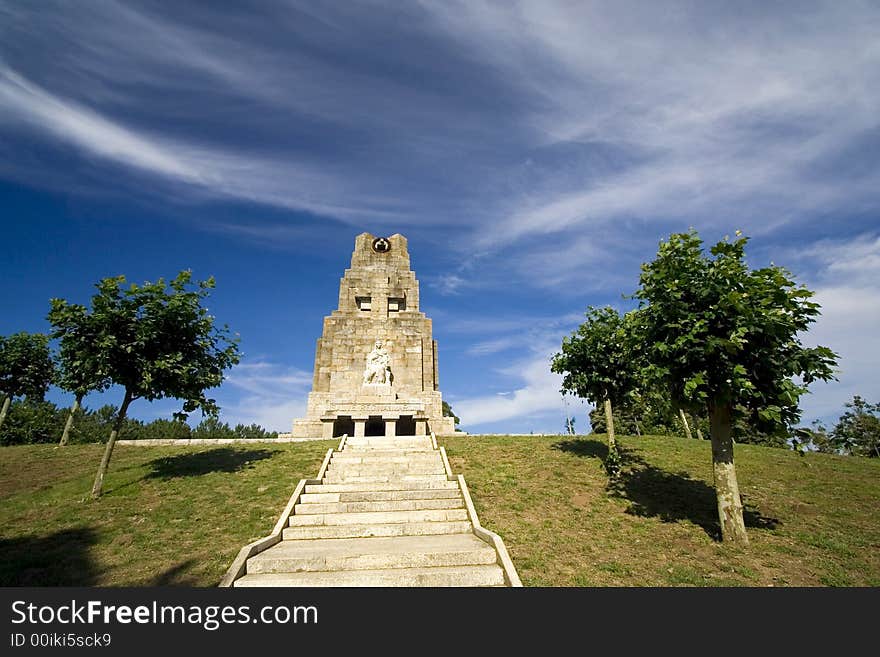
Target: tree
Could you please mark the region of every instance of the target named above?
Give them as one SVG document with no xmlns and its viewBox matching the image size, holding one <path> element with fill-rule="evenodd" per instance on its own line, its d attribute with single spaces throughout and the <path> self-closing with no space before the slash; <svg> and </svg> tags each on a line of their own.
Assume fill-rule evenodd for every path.
<svg viewBox="0 0 880 657">
<path fill-rule="evenodd" d="M 460 418 L 454 414 L 454 412 L 449 403 L 443 400 L 442 405 L 442 415 L 445 417 L 452 417 L 454 420 L 454 425 L 457 427 L 460 423 Z"/>
<path fill-rule="evenodd" d="M 796 285 L 787 271 L 774 265 L 752 271 L 744 261 L 746 238 L 739 235 L 732 242 L 726 238 L 711 248 L 711 257 L 704 254 L 700 237 L 694 232 L 674 234 L 660 245 L 656 260 L 642 265 L 639 290 L 633 295 L 639 299 L 637 341 L 644 353 L 645 373 L 667 389 L 671 398 L 686 409 L 705 409 L 709 415 L 714 478 L 723 539 L 747 543 L 733 453 L 732 427 L 738 415 L 747 414 L 752 425 L 769 431 L 788 427 L 800 417 L 798 401 L 812 381 L 832 379 L 836 356 L 828 347 L 805 348 L 798 339 L 820 313 L 819 305 L 809 300 L 814 294 L 803 286 Z M 797 385 L 791 378 L 800 376 L 802 383 Z"/>
<path fill-rule="evenodd" d="M 191 272 L 183 271 L 167 285 L 163 279 L 140 286 L 133 284 L 124 290 L 125 276 L 102 279 L 96 286 L 99 292 L 93 296 L 91 312 L 60 299 L 52 301 L 53 311 L 59 319 L 55 333 L 61 341 L 69 340 L 75 353 L 88 352 L 93 341 L 101 348 L 101 371 L 113 383 L 125 389 L 122 403 L 117 413 L 92 489 L 92 498 L 100 497 L 104 479 L 118 434 L 131 403 L 139 398 L 151 401 L 168 397 L 183 400 L 183 410 L 180 417 L 199 409 L 206 415 L 216 415 L 219 410 L 214 399 L 207 398 L 205 391 L 221 384 L 224 370 L 239 362 L 238 339 L 229 339 L 227 327 L 217 328 L 202 303 L 214 286 L 213 278 L 198 283 L 190 290 Z M 90 325 L 86 329 L 77 323 L 76 317 Z"/>
<path fill-rule="evenodd" d="M 598 406 L 603 404 L 605 413 L 608 444 L 608 469 L 612 476 L 616 475 L 619 462 L 613 418 L 613 407 L 623 403 L 639 387 L 638 372 L 631 342 L 627 316 L 621 317 L 617 311 L 610 307 L 597 308 L 590 306 L 586 315 L 586 321 L 570 336 L 563 338 L 562 351 L 554 356 L 551 363 L 551 371 L 563 375 L 562 392 L 577 395 Z"/>
<path fill-rule="evenodd" d="M 668 395 L 664 395 L 659 391 L 645 387 L 645 382 L 641 382 L 641 386 L 614 407 L 614 430 L 626 434 L 677 435 L 680 422 L 668 399 Z M 607 428 L 604 409 L 597 407 L 588 414 L 593 433 L 606 433 Z"/>
<path fill-rule="evenodd" d="M 5 445 L 43 443 L 57 439 L 58 431 L 63 424 L 64 418 L 53 403 L 46 401 L 40 401 L 29 398 L 12 402 L 0 433 L 0 444 Z"/>
<path fill-rule="evenodd" d="M 3 398 L 2 408 L 0 408 L 0 427 L 1 429 L 13 398 L 24 396 L 35 401 L 42 401 L 54 377 L 54 364 L 48 344 L 48 336 L 41 334 L 34 334 L 20 332 L 7 337 L 0 336 L 0 394 Z"/>
<path fill-rule="evenodd" d="M 62 447 L 68 443 L 75 416 L 81 407 L 83 399 L 88 393 L 105 390 L 110 384 L 108 370 L 105 327 L 81 305 L 71 305 L 59 299 L 52 299 L 48 319 L 53 328 L 52 337 L 60 340 L 58 359 L 58 369 L 55 382 L 60 388 L 74 394 L 74 403 L 69 411 L 59 444 Z"/>
<path fill-rule="evenodd" d="M 845 404 L 847 410 L 840 418 L 831 435 L 832 444 L 843 453 L 869 457 L 880 458 L 880 404 L 868 404 L 860 395 L 855 395 L 852 401 Z"/>
</svg>

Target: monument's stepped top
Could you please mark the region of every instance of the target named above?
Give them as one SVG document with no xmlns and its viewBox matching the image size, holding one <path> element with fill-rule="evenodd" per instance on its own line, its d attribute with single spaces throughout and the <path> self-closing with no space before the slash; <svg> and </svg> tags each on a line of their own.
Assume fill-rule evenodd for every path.
<svg viewBox="0 0 880 657">
<path fill-rule="evenodd" d="M 431 431 L 442 434 L 455 432 L 453 419 L 443 416 L 438 373 L 437 343 L 432 339 L 432 322 L 419 309 L 419 283 L 410 267 L 407 239 L 398 234 L 382 238 L 363 232 L 356 238 L 350 266 L 341 279 L 337 308 L 324 318 L 322 335 L 317 342 L 312 390 L 309 396 L 306 417 L 295 420 L 292 435 L 296 437 L 317 437 L 387 435 L 426 435 Z"/>
</svg>

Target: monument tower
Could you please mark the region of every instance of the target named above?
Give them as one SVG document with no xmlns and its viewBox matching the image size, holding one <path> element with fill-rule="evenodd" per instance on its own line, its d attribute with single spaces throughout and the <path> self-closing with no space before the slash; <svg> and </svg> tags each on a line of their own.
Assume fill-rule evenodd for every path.
<svg viewBox="0 0 880 657">
<path fill-rule="evenodd" d="M 385 238 L 362 232 L 356 239 L 350 267 L 341 279 L 338 308 L 324 319 L 322 336 L 317 342 L 312 390 L 309 394 L 306 417 L 294 420 L 292 436 L 297 437 L 371 436 L 449 434 L 455 431 L 453 418 L 443 416 L 441 394 L 438 387 L 437 344 L 432 337 L 432 322 L 419 309 L 419 285 L 410 264 L 406 238 L 398 234 Z"/>
</svg>

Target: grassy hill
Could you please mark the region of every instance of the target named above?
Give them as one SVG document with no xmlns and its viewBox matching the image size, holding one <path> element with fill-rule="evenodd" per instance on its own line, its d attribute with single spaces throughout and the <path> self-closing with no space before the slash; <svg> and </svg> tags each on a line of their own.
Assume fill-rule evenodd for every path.
<svg viewBox="0 0 880 657">
<path fill-rule="evenodd" d="M 510 436 L 443 438 L 454 471 L 465 474 L 483 525 L 501 534 L 526 586 L 730 586 L 880 586 L 880 461 L 813 454 L 804 457 L 782 450 L 738 444 L 736 458 L 751 543 L 745 548 L 719 543 L 708 442 L 666 437 L 623 437 L 624 469 L 617 490 L 609 492 L 601 460 L 605 450 L 602 436 L 514 437 Z M 117 446 L 101 501 L 86 499 L 102 447 L 97 445 L 7 447 L 0 449 L 0 585 L 216 585 L 241 545 L 269 532 L 298 479 L 315 475 L 325 452 L 335 441 L 276 445 L 158 448 Z"/>
</svg>

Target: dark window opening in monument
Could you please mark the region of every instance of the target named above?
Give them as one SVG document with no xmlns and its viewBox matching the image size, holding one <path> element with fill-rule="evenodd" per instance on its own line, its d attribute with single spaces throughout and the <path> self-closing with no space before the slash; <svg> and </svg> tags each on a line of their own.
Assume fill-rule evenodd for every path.
<svg viewBox="0 0 880 657">
<path fill-rule="evenodd" d="M 365 436 L 369 437 L 372 436 L 385 436 L 385 422 L 381 416 L 370 416 L 366 422 L 365 429 Z"/>
<path fill-rule="evenodd" d="M 405 310 L 406 306 L 405 298 L 388 298 L 388 312 L 397 312 Z"/>
<path fill-rule="evenodd" d="M 415 436 L 416 424 L 413 416 L 403 415 L 398 419 L 396 429 L 396 434 L 404 436 Z"/>
<path fill-rule="evenodd" d="M 354 436 L 354 422 L 350 416 L 340 416 L 334 420 L 333 427 L 333 437 L 339 437 L 343 435 Z"/>
<path fill-rule="evenodd" d="M 366 297 L 360 296 L 355 298 L 356 304 L 360 311 L 371 311 L 371 297 Z"/>
</svg>

